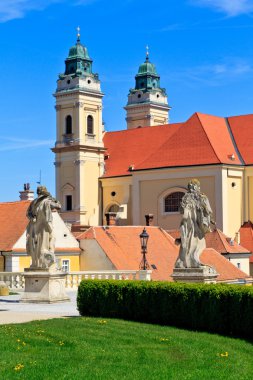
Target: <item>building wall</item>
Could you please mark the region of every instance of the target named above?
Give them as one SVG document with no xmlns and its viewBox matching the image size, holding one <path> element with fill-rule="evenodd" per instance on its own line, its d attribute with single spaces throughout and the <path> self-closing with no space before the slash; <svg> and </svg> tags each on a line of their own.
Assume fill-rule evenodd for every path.
<svg viewBox="0 0 253 380">
<path fill-rule="evenodd" d="M 82 270 L 80 268 L 80 255 L 62 255 L 58 253 L 56 253 L 56 259 L 59 259 L 62 265 L 63 260 L 69 260 L 69 271 L 73 271 L 73 272 Z"/>
<path fill-rule="evenodd" d="M 103 142 L 102 139 L 103 128 L 102 121 L 102 99 L 103 95 L 100 90 L 100 86 L 98 83 L 96 91 L 78 91 L 58 92 L 55 94 L 56 98 L 57 122 L 57 136 L 56 147 L 52 149 L 56 154 L 55 158 L 56 176 L 56 194 L 63 207 L 61 214 L 65 221 L 71 223 L 79 223 L 83 225 L 99 225 L 99 208 L 98 189 L 99 185 L 98 178 L 103 174 L 104 168 Z M 69 114 L 72 118 L 72 136 L 66 136 L 66 118 Z M 92 116 L 93 120 L 93 134 L 87 134 L 87 120 L 88 116 Z M 72 196 L 72 210 L 66 210 L 66 195 Z M 61 87 L 61 81 L 58 81 L 58 87 Z"/>
<path fill-rule="evenodd" d="M 29 268 L 31 264 L 31 257 L 26 255 L 27 256 L 19 256 L 19 271 L 24 271 L 25 268 Z"/>
<path fill-rule="evenodd" d="M 80 270 L 82 271 L 97 270 L 115 270 L 114 266 L 108 258 L 105 253 L 95 239 L 85 239 L 80 241 L 80 246 L 82 250 L 80 260 Z"/>
<path fill-rule="evenodd" d="M 126 177 L 111 178 L 105 179 L 101 179 L 103 196 L 103 219 L 102 224 L 106 225 L 105 214 L 113 204 L 117 204 L 120 208 L 118 215 L 117 223 L 120 225 L 132 225 L 132 199 L 131 188 L 132 179 L 131 175 Z M 114 197 L 111 193 L 115 192 Z"/>
<path fill-rule="evenodd" d="M 236 233 L 240 228 L 243 223 L 243 207 L 244 203 L 243 198 L 243 170 L 227 169 L 227 184 L 226 188 L 227 194 L 227 203 L 228 201 L 227 210 L 227 235 L 234 239 Z"/>
<path fill-rule="evenodd" d="M 5 270 L 4 265 L 4 257 L 2 256 L 0 256 L 0 272 L 3 272 Z"/>
<path fill-rule="evenodd" d="M 244 200 L 245 204 L 244 213 L 243 218 L 244 216 L 244 222 L 251 221 L 253 221 L 253 196 L 252 198 L 253 190 L 253 167 L 245 167 L 245 171 L 244 178 L 245 176 L 244 183 Z"/>
<path fill-rule="evenodd" d="M 249 259 L 248 257 L 244 258 L 238 257 L 232 257 L 234 258 L 229 258 L 229 261 L 238 268 L 244 272 L 249 275 L 250 273 L 250 268 Z"/>
<path fill-rule="evenodd" d="M 174 229 L 179 227 L 182 216 L 178 213 L 170 213 L 166 214 L 163 209 L 163 204 L 165 196 L 169 193 L 175 191 L 186 191 L 188 182 L 193 178 L 200 179 L 201 191 L 208 196 L 213 213 L 213 218 L 216 220 L 218 227 L 222 229 L 223 220 L 220 194 L 222 181 L 221 176 L 221 169 L 216 167 L 205 167 L 201 168 L 166 169 L 138 172 L 134 173 L 133 178 L 133 188 L 132 192 L 133 200 L 133 225 L 141 225 L 145 224 L 145 214 L 154 214 L 154 224 L 160 226 L 165 229 Z"/>
</svg>

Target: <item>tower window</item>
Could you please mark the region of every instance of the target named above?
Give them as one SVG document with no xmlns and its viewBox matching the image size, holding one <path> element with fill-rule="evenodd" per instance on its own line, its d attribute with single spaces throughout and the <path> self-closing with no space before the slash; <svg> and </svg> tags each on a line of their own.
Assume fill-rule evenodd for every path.
<svg viewBox="0 0 253 380">
<path fill-rule="evenodd" d="M 66 195 L 66 211 L 71 211 L 72 209 L 72 195 Z"/>
<path fill-rule="evenodd" d="M 116 213 L 119 212 L 119 206 L 117 204 L 113 204 L 113 206 L 112 204 L 108 210 L 108 212 L 112 212 Z"/>
<path fill-rule="evenodd" d="M 69 114 L 66 118 L 66 134 L 72 134 L 72 118 Z"/>
<path fill-rule="evenodd" d="M 92 116 L 90 115 L 88 115 L 87 120 L 87 134 L 92 134 L 90 135 L 94 134 L 94 121 Z"/>
<path fill-rule="evenodd" d="M 138 98 L 141 98 L 141 94 L 138 94 Z"/>
<path fill-rule="evenodd" d="M 180 207 L 181 200 L 185 193 L 183 192 L 174 192 L 170 194 L 164 199 L 164 211 L 167 212 L 178 212 Z"/>
</svg>

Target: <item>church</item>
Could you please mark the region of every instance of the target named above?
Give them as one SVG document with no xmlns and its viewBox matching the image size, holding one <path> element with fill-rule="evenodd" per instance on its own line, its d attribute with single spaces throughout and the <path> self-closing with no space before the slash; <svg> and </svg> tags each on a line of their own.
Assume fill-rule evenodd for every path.
<svg viewBox="0 0 253 380">
<path fill-rule="evenodd" d="M 72 231 L 81 231 L 93 226 L 112 224 L 124 226 L 145 225 L 145 215 L 152 215 L 153 225 L 169 230 L 178 228 L 181 218 L 179 211 L 180 200 L 187 190 L 189 179 L 196 178 L 200 181 L 202 192 L 206 194 L 210 201 L 217 227 L 226 234 L 239 242 L 240 229 L 243 224 L 253 219 L 253 115 L 218 117 L 197 112 L 181 123 L 169 124 L 169 106 L 166 91 L 160 84 L 160 77 L 147 52 L 145 61 L 141 64 L 135 77 L 135 86 L 129 90 L 128 101 L 125 107 L 126 115 L 127 129 L 111 132 L 104 131 L 103 120 L 103 95 L 98 74 L 93 72 L 92 62 L 87 49 L 81 42 L 78 33 L 76 44 L 69 49 L 69 54 L 65 61 L 65 71 L 59 75 L 54 96 L 56 100 L 56 142 L 52 150 L 55 154 L 56 186 L 56 197 L 62 204 L 61 216 L 67 224 L 72 225 Z"/>
</svg>

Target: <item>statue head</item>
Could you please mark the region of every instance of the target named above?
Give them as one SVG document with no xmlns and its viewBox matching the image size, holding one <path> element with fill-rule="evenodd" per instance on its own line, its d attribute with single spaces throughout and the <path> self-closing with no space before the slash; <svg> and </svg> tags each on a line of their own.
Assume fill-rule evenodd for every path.
<svg viewBox="0 0 253 380">
<path fill-rule="evenodd" d="M 198 179 L 192 179 L 188 184 L 188 190 L 191 192 L 200 192 L 200 183 Z"/>
<path fill-rule="evenodd" d="M 39 196 L 44 195 L 49 196 L 50 194 L 45 186 L 38 186 L 37 189 L 37 195 Z"/>
</svg>

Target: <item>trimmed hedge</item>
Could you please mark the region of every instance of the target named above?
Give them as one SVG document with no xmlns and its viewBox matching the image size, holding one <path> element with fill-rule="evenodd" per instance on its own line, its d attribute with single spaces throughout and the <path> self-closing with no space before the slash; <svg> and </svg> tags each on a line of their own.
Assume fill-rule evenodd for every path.
<svg viewBox="0 0 253 380">
<path fill-rule="evenodd" d="M 248 286 L 217 284 L 212 285 L 206 284 L 191 284 L 160 282 L 132 281 L 100 280 L 83 280 L 78 288 L 77 305 L 80 315 L 87 316 L 114 317 L 143 322 L 174 326 L 183 328 L 243 337 L 253 339 L 253 288 Z"/>
</svg>

